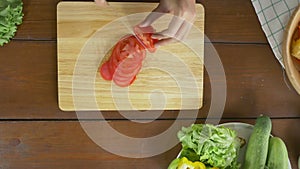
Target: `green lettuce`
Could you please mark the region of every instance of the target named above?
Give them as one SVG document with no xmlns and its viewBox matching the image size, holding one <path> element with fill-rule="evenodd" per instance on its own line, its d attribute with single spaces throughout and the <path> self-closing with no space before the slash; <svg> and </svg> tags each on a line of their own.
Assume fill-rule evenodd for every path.
<svg viewBox="0 0 300 169">
<path fill-rule="evenodd" d="M 213 167 L 217 167 L 221 169 L 239 169 L 240 165 L 237 161 L 238 154 L 241 144 L 239 140 L 235 131 L 231 129 L 223 127 L 218 127 L 213 125 L 207 124 L 192 124 L 191 126 L 186 128 L 184 126 L 181 131 L 178 132 L 178 137 L 181 142 L 182 146 L 182 151 L 180 156 L 182 157 L 184 156 L 193 161 L 200 161 L 207 165 Z"/>
<path fill-rule="evenodd" d="M 9 42 L 11 38 L 15 35 L 15 33 L 17 30 L 17 25 L 20 25 L 22 22 L 23 15 L 22 11 L 23 7 L 23 3 L 22 0 L 0 0 L 0 46 L 3 46 L 4 44 Z"/>
</svg>

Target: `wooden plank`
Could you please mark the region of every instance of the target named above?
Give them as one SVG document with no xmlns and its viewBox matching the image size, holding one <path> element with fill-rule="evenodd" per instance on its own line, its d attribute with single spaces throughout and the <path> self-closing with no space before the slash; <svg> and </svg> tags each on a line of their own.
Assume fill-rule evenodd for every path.
<svg viewBox="0 0 300 169">
<path fill-rule="evenodd" d="M 229 42 L 268 43 L 261 28 L 251 2 L 248 0 L 234 0 L 226 1 L 212 0 L 208 1 L 202 0 L 196 2 L 203 4 L 206 10 L 205 19 L 205 32 L 212 42 Z M 24 13 L 25 13 L 23 26 L 20 26 L 17 34 L 15 38 L 18 39 L 24 39 L 33 40 L 37 39 L 56 40 L 55 28 L 56 26 L 56 5 L 61 0 L 45 0 L 41 1 L 35 0 L 26 0 L 24 3 Z M 159 2 L 156 0 L 146 0 L 143 2 Z"/>
<path fill-rule="evenodd" d="M 200 2 L 205 6 L 206 15 L 205 32 L 209 39 L 213 42 L 226 42 L 245 43 L 243 42 L 252 43 L 267 43 L 266 38 L 262 30 L 256 14 L 252 5 L 251 1 L 247 0 L 239 0 L 221 1 L 217 0 L 209 1 L 204 0 Z"/>
<path fill-rule="evenodd" d="M 169 163 L 178 153 L 180 149 L 179 145 L 160 155 L 149 158 L 137 159 L 126 158 L 114 155 L 104 150 L 93 142 L 84 132 L 78 122 L 66 122 L 62 121 L 48 122 L 2 122 L 0 124 L 0 148 L 1 154 L 0 163 L 0 167 L 4 169 L 11 168 L 42 168 L 46 169 L 61 168 L 71 168 L 75 169 L 90 168 L 122 168 L 126 169 L 139 168 L 151 169 L 156 168 L 166 168 Z M 273 134 L 283 139 L 287 146 L 290 160 L 292 164 L 292 168 L 296 168 L 300 147 L 298 143 L 300 136 L 297 134 L 299 129 L 300 119 L 273 119 Z M 133 123 L 125 121 L 112 121 L 108 123 L 120 132 L 129 136 L 143 138 L 156 135 L 167 129 L 173 122 L 172 120 L 165 120 L 163 121 L 157 121 L 147 124 Z M 241 121 L 253 124 L 254 120 L 229 119 L 226 121 Z M 85 122 L 91 124 L 96 122 Z M 163 143 L 168 140 L 164 140 L 160 143 Z"/>
<path fill-rule="evenodd" d="M 203 80 L 203 45 L 204 13 L 202 5 L 197 5 L 197 17 L 194 24 L 195 28 L 192 28 L 187 44 L 181 43 L 175 43 L 161 47 L 153 54 L 148 53 L 143 63 L 143 67 L 132 85 L 124 88 L 116 86 L 111 81 L 107 81 L 103 79 L 98 71 L 99 67 L 103 64 L 108 51 L 117 43 L 120 38 L 132 32 L 132 28 L 148 15 L 146 12 L 158 5 L 154 3 L 147 3 L 111 2 L 109 8 L 104 8 L 100 10 L 93 2 L 63 2 L 58 5 L 57 13 L 58 55 L 58 78 L 59 106 L 63 111 L 84 110 L 158 110 L 162 109 L 166 110 L 183 109 L 198 109 L 202 107 Z M 171 20 L 172 16 L 162 16 L 153 26 L 155 29 L 162 30 L 169 25 L 165 20 Z M 165 102 L 164 106 L 158 105 L 162 102 Z M 161 91 L 164 91 L 164 95 L 161 95 Z M 151 98 L 156 95 L 156 99 Z"/>
<path fill-rule="evenodd" d="M 0 61 L 3 65 L 0 69 L 0 89 L 1 97 L 0 95 L 1 118 L 30 118 L 61 117 L 68 115 L 60 113 L 57 104 L 57 100 L 56 73 L 57 69 L 56 62 L 56 44 L 52 42 L 18 42 L 12 41 L 10 44 L 6 45 L 0 49 L 1 56 Z"/>
<path fill-rule="evenodd" d="M 18 27 L 18 31 L 16 32 L 16 36 L 12 39 L 17 40 L 29 40 L 33 41 L 35 40 L 52 41 L 56 41 L 56 32 L 57 34 L 56 27 L 56 21 L 52 20 L 51 21 L 47 20 L 43 20 L 39 21 L 25 21 Z"/>
<path fill-rule="evenodd" d="M 300 97 L 291 89 L 286 85 L 284 76 L 281 68 L 268 45 L 233 45 L 219 44 L 215 46 L 219 54 L 224 66 L 227 80 L 227 100 L 224 112 L 223 117 L 255 117 L 263 112 L 273 117 L 299 117 L 299 106 Z M 30 118 L 37 119 L 70 119 L 77 118 L 74 112 L 67 113 L 59 110 L 58 106 L 57 83 L 57 73 L 56 46 L 56 42 L 31 42 L 13 41 L 12 43 L 0 48 L 0 62 L 4 65 L 0 67 L 0 107 L 1 111 L 0 115 L 0 119 L 26 119 Z M 205 70 L 204 79 L 204 102 L 203 107 L 199 111 L 198 117 L 202 118 L 207 116 L 210 107 L 211 97 L 211 90 L 208 75 Z M 109 119 L 117 119 L 124 118 L 117 112 L 105 111 L 103 116 Z M 179 111 L 165 111 L 160 117 L 161 119 L 176 118 Z M 146 114 L 144 118 L 151 118 Z"/>
<path fill-rule="evenodd" d="M 282 117 L 288 116 L 299 117 L 299 112 L 300 106 L 299 104 L 300 98 L 291 86 L 282 68 L 273 55 L 272 51 L 269 46 L 261 45 L 225 45 L 217 44 L 219 45 L 214 45 L 220 55 L 225 70 L 227 83 L 227 100 L 225 109 L 226 115 L 230 114 L 234 117 L 245 114 L 241 116 L 255 116 L 260 113 L 266 113 L 271 116 Z"/>
</svg>

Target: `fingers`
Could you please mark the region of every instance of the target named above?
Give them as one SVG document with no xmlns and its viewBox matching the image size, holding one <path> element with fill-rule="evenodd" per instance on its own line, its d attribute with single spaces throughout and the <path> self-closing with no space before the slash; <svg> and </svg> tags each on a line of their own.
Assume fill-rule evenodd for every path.
<svg viewBox="0 0 300 169">
<path fill-rule="evenodd" d="M 154 22 L 159 18 L 166 13 L 169 13 L 174 15 L 168 26 L 168 28 L 158 33 L 154 33 L 152 36 L 153 39 L 159 39 L 155 46 L 160 46 L 164 45 L 185 39 L 188 35 L 191 29 L 196 16 L 195 0 L 180 0 L 176 1 L 161 1 L 158 7 L 151 12 L 145 19 L 145 20 L 140 23 L 139 26 L 142 27 L 150 26 Z"/>
<path fill-rule="evenodd" d="M 173 38 L 167 38 L 159 40 L 156 44 L 155 42 L 155 47 L 158 48 L 158 47 L 166 45 L 172 43 L 177 42 L 177 40 Z"/>
<path fill-rule="evenodd" d="M 188 35 L 190 30 L 191 30 L 193 24 L 188 21 L 184 20 L 183 19 L 176 16 L 175 15 L 169 25 L 168 29 L 165 30 L 159 33 L 156 33 L 152 35 L 152 38 L 156 39 L 160 39 L 159 40 L 156 44 L 158 46 L 160 46 L 175 42 L 185 39 Z"/>
<path fill-rule="evenodd" d="M 177 40 L 181 40 L 185 39 L 188 35 L 191 29 L 193 24 L 187 21 L 185 21 L 178 30 L 175 36 L 175 37 Z"/>
<path fill-rule="evenodd" d="M 101 6 L 108 6 L 108 4 L 106 0 L 95 0 L 96 5 Z"/>
<path fill-rule="evenodd" d="M 167 37 L 161 33 L 154 33 L 151 37 L 154 39 L 162 39 Z"/>
<path fill-rule="evenodd" d="M 171 37 L 175 36 L 177 32 L 180 28 L 184 22 L 185 21 L 181 18 L 177 16 L 173 16 L 173 17 L 170 23 L 169 24 L 168 29 L 165 30 L 161 32 L 161 34 L 166 35 L 170 37 Z"/>
<path fill-rule="evenodd" d="M 153 10 L 139 25 L 141 27 L 146 27 L 151 25 L 152 23 L 163 15 L 165 14 L 161 11 L 161 7 L 159 6 Z"/>
</svg>

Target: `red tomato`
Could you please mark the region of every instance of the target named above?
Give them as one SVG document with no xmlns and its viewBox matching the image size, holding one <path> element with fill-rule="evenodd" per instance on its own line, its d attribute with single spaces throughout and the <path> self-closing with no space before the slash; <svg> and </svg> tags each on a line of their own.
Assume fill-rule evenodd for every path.
<svg viewBox="0 0 300 169">
<path fill-rule="evenodd" d="M 127 35 L 119 40 L 119 41 L 114 47 L 112 53 L 110 57 L 100 68 L 100 72 L 103 79 L 108 80 L 113 80 L 115 84 L 121 87 L 125 87 L 131 84 L 135 81 L 137 75 L 142 67 L 142 63 L 146 56 L 145 48 L 150 52 L 155 52 L 155 44 L 156 40 L 151 38 L 154 30 L 151 26 L 145 28 L 135 27 L 134 29 L 136 36 L 132 35 Z"/>
<path fill-rule="evenodd" d="M 108 80 L 112 80 L 112 75 L 110 69 L 109 71 L 109 67 L 108 62 L 106 62 L 101 66 L 100 70 L 101 76 L 104 78 L 102 79 Z"/>
<path fill-rule="evenodd" d="M 134 32 L 139 39 L 145 47 L 149 52 L 154 53 L 156 51 L 155 44 L 158 40 L 156 39 L 152 39 L 151 37 L 152 35 L 155 31 L 152 26 L 144 27 L 135 26 L 134 28 Z"/>
</svg>

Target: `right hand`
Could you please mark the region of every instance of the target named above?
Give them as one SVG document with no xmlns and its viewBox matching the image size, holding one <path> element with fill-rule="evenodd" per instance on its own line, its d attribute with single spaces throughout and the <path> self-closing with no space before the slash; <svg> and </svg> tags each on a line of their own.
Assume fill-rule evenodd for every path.
<svg viewBox="0 0 300 169">
<path fill-rule="evenodd" d="M 162 31 L 163 32 L 156 33 L 152 35 L 152 38 L 159 39 L 155 46 L 159 46 L 167 44 L 176 41 L 185 39 L 191 29 L 196 16 L 196 1 L 194 0 L 160 0 L 160 2 L 158 6 L 149 14 L 143 22 L 138 25 L 141 27 L 145 27 L 149 26 L 154 22 L 160 17 L 166 13 L 169 13 L 174 15 L 172 19 L 169 24 L 168 28 Z"/>
</svg>

